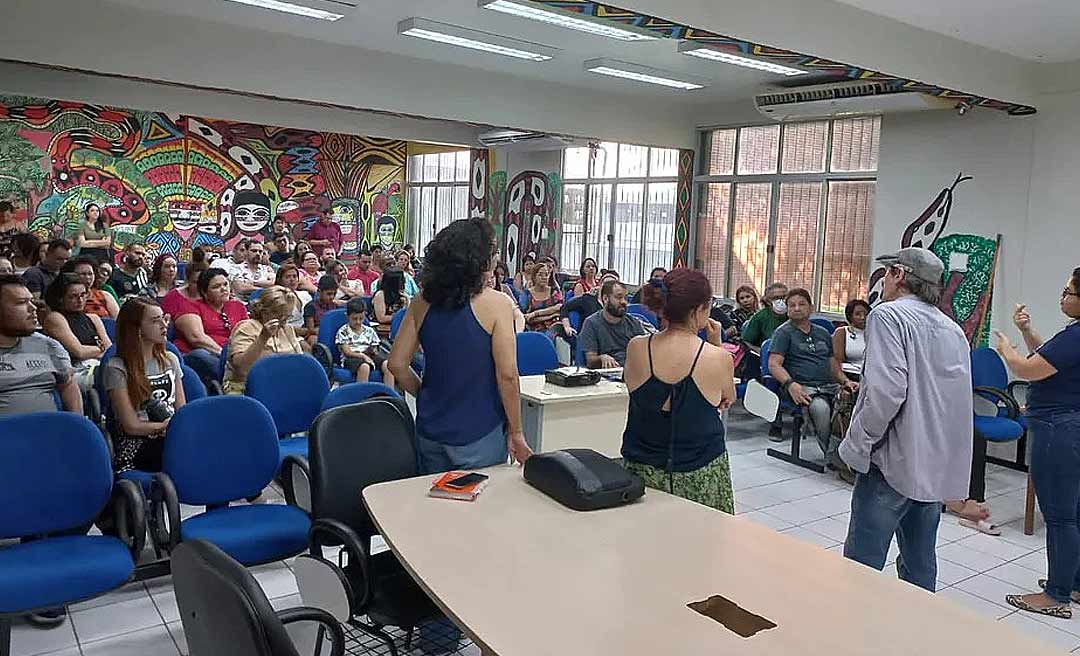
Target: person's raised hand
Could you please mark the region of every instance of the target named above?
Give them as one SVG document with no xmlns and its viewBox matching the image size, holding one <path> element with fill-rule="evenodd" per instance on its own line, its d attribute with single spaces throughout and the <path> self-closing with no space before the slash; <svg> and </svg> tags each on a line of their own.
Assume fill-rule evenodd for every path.
<svg viewBox="0 0 1080 656">
<path fill-rule="evenodd" d="M 1002 353 L 1009 350 L 1015 350 L 1015 348 L 1005 334 L 1000 331 L 994 330 L 995 346 L 996 350 Z"/>
<path fill-rule="evenodd" d="M 722 343 L 722 335 L 723 329 L 720 323 L 710 317 L 707 322 L 705 327 L 706 333 L 706 341 L 712 344 L 717 344 Z"/>
<path fill-rule="evenodd" d="M 1013 314 L 1013 323 L 1022 333 L 1030 329 L 1031 318 L 1028 312 L 1025 304 L 1017 304 Z"/>
</svg>

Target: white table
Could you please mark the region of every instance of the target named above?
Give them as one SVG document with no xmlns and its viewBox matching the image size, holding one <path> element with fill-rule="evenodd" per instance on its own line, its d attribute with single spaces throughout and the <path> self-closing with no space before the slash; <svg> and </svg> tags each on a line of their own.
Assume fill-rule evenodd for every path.
<svg viewBox="0 0 1080 656">
<path fill-rule="evenodd" d="M 520 377 L 520 387 L 523 428 L 527 442 L 536 453 L 576 447 L 592 449 L 610 457 L 619 458 L 626 421 L 629 396 L 625 384 L 602 379 L 597 385 L 578 387 L 564 387 L 547 383 L 543 375 Z"/>
<path fill-rule="evenodd" d="M 753 523 L 649 489 L 644 500 L 627 507 L 582 514 L 564 508 L 523 482 L 520 467 L 492 468 L 490 484 L 474 504 L 426 497 L 432 476 L 376 485 L 366 488 L 363 497 L 386 542 L 427 593 L 487 653 L 505 656 L 593 655 L 664 656 L 713 654 L 863 656 L 964 655 L 1040 656 L 1059 653 L 1010 626 L 991 621 L 962 606 L 845 559 L 835 553 Z M 718 594 L 779 625 L 746 639 L 685 606 Z"/>
</svg>

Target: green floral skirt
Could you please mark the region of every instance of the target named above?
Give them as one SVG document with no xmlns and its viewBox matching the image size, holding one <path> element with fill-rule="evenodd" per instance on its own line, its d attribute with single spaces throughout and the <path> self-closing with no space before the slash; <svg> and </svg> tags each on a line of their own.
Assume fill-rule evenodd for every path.
<svg viewBox="0 0 1080 656">
<path fill-rule="evenodd" d="M 667 492 L 671 491 L 675 495 L 734 515 L 734 500 L 727 452 L 701 468 L 688 472 L 674 472 L 670 479 L 665 469 L 631 461 L 624 461 L 625 468 L 640 476 L 648 487 Z"/>
</svg>

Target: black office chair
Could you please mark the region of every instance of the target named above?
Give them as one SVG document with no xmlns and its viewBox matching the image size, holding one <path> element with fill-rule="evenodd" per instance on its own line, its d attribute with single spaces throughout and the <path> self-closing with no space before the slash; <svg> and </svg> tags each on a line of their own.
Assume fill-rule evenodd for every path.
<svg viewBox="0 0 1080 656">
<path fill-rule="evenodd" d="M 333 641 L 330 656 L 343 656 L 346 640 L 340 624 L 321 609 L 301 607 L 275 612 L 254 576 L 245 568 L 216 546 L 204 540 L 193 540 L 178 545 L 171 556 L 173 578 L 177 601 L 190 656 L 300 656 L 284 625 L 296 622 L 314 622 L 320 625 L 318 637 L 320 647 L 325 635 Z"/>
<path fill-rule="evenodd" d="M 329 409 L 318 415 L 309 432 L 309 443 L 312 519 L 309 555 L 298 556 L 294 565 L 299 591 L 305 602 L 329 611 L 339 622 L 346 623 L 384 642 L 392 655 L 398 654 L 394 640 L 382 627 L 393 626 L 406 630 L 405 649 L 410 649 L 414 627 L 442 615 L 390 551 L 371 556 L 369 546 L 378 529 L 359 499 L 368 485 L 418 476 L 412 417 L 402 398 L 376 397 L 362 402 Z M 343 545 L 337 564 L 322 557 L 322 547 Z"/>
</svg>

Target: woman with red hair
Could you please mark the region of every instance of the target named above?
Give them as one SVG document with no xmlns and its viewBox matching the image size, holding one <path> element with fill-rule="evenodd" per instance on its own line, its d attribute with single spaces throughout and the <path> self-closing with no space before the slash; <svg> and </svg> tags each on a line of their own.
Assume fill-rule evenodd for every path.
<svg viewBox="0 0 1080 656">
<path fill-rule="evenodd" d="M 658 287 L 658 307 L 665 326 L 660 333 L 633 338 L 628 345 L 623 379 L 631 395 L 622 449 L 625 467 L 642 477 L 648 486 L 733 514 L 734 505 L 724 428 L 720 413 L 731 405 L 736 397 L 731 356 L 724 350 L 700 338 L 698 332 L 710 326 L 712 291 L 707 278 L 700 272 L 687 269 L 676 269 L 666 275 Z"/>
</svg>

